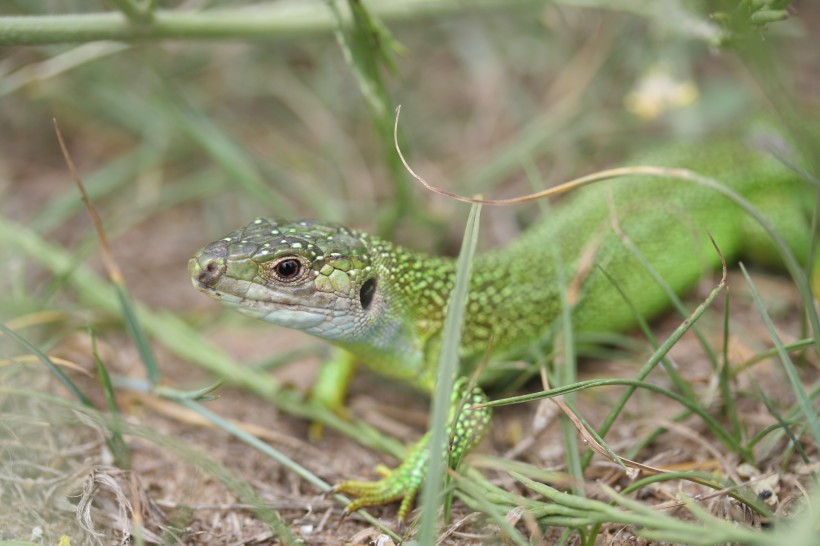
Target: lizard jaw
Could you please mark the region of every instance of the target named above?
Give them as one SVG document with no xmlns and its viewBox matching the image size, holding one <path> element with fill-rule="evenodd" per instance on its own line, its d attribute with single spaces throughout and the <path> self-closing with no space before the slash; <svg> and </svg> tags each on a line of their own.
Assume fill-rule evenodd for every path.
<svg viewBox="0 0 820 546">
<path fill-rule="evenodd" d="M 285 327 L 302 330 L 309 330 L 320 326 L 329 319 L 321 310 L 307 307 L 287 296 L 278 294 L 255 283 L 227 278 L 221 275 L 217 278 L 210 279 L 207 283 L 202 280 L 203 275 L 207 275 L 202 269 L 197 258 L 192 258 L 189 263 L 192 285 L 199 291 L 222 304 L 235 309 L 244 315 Z"/>
</svg>

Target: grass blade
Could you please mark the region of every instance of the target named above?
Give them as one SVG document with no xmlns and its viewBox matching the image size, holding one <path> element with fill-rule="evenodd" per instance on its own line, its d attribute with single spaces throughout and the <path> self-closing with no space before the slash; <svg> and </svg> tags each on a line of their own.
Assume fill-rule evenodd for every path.
<svg viewBox="0 0 820 546">
<path fill-rule="evenodd" d="M 511 543 L 520 546 L 526 546 L 530 543 L 515 527 L 511 522 L 507 520 L 504 513 L 500 510 L 498 504 L 488 498 L 482 484 L 478 484 L 469 479 L 465 479 L 453 471 L 452 478 L 461 490 L 470 495 L 469 505 L 478 510 L 486 514 L 496 523 L 503 534 L 506 543 Z"/>
<path fill-rule="evenodd" d="M 56 377 L 83 406 L 90 408 L 94 407 L 91 401 L 71 380 L 57 365 L 53 363 L 49 357 L 26 339 L 4 325 L 0 323 L 0 329 L 4 334 L 13 339 L 25 347 L 35 355 L 42 361 Z"/>
<path fill-rule="evenodd" d="M 105 438 L 120 468 L 127 469 L 131 469 L 131 453 L 124 439 L 122 431 L 122 422 L 116 402 L 114 391 L 110 377 L 98 353 L 97 348 L 96 338 L 93 331 L 89 331 L 92 345 L 92 354 L 111 416 L 110 430 L 111 434 Z"/>
<path fill-rule="evenodd" d="M 442 488 L 442 477 L 444 473 L 445 463 L 442 455 L 448 440 L 446 432 L 450 401 L 459 363 L 459 351 L 472 266 L 478 235 L 478 227 L 481 205 L 471 207 L 456 268 L 455 284 L 449 300 L 443 331 L 442 344 L 439 359 L 437 383 L 433 398 L 429 430 L 431 435 L 428 448 L 432 451 L 422 494 L 422 513 L 419 534 L 420 544 L 434 544 L 437 527 L 436 515 Z"/>
<path fill-rule="evenodd" d="M 815 446 L 820 447 L 820 423 L 817 412 L 814 408 L 802 384 L 796 369 L 784 346 L 768 313 L 757 289 L 744 266 L 741 262 L 740 266 L 743 274 L 750 288 L 752 296 L 775 346 L 800 408 L 806 419 L 806 423 L 814 438 Z"/>
<path fill-rule="evenodd" d="M 314 474 L 279 451 L 247 432 L 238 427 L 226 419 L 211 411 L 192 399 L 184 397 L 171 397 L 174 401 L 200 415 L 217 427 L 223 430 L 271 458 L 288 470 L 324 492 L 329 492 L 333 488 Z M 397 541 L 401 538 L 385 527 L 375 518 L 363 511 L 359 514 L 371 524 L 389 534 Z M 280 520 L 276 530 L 286 536 L 290 536 L 286 524 Z M 347 504 L 350 500 L 341 495 L 334 495 L 341 503 Z M 292 545 L 298 542 L 291 542 Z"/>
<path fill-rule="evenodd" d="M 628 379 L 596 379 L 582 381 L 569 385 L 553 388 L 548 391 L 544 391 L 496 400 L 481 405 L 485 407 L 494 407 L 526 402 L 559 396 L 591 388 L 612 385 L 630 386 L 630 391 L 641 388 L 663 395 L 677 402 L 699 416 L 710 430 L 720 441 L 734 452 L 740 451 L 733 438 L 723 429 L 722 425 L 703 408 L 689 398 L 652 383 Z"/>
<path fill-rule="evenodd" d="M 160 375 L 156 360 L 144 330 L 136 317 L 134 306 L 126 287 L 124 278 L 111 250 L 101 219 L 87 193 L 69 152 L 55 118 L 53 122 L 56 135 L 64 158 L 71 174 L 79 190 L 95 228 L 100 247 L 101 258 L 113 285 L 124 317 L 127 330 L 138 350 L 150 381 L 154 384 L 159 383 Z"/>
<path fill-rule="evenodd" d="M 176 122 L 179 129 L 193 142 L 202 148 L 225 172 L 233 182 L 244 190 L 248 195 L 262 204 L 272 213 L 281 217 L 287 217 L 292 211 L 292 207 L 283 202 L 277 194 L 265 180 L 258 167 L 255 159 L 223 128 L 181 94 L 169 81 L 163 79 L 163 97 L 166 102 L 165 113 Z"/>
<path fill-rule="evenodd" d="M 636 381 L 640 382 L 647 377 L 664 358 L 671 349 L 690 328 L 705 312 L 720 292 L 726 287 L 727 271 L 725 261 L 723 261 L 722 276 L 720 282 L 709 294 L 706 298 L 656 350 L 640 369 L 635 377 Z M 612 409 L 605 419 L 598 432 L 602 438 L 606 436 L 628 401 L 636 389 L 628 388 L 616 402 Z M 708 415 L 694 401 L 687 399 L 693 406 L 698 408 L 700 415 Z M 715 422 L 713 433 L 720 434 L 724 432 L 721 426 Z M 736 442 L 732 441 L 728 445 L 737 446 L 733 451 L 740 452 Z M 752 456 L 748 453 L 743 452 L 744 459 Z M 589 459 L 584 462 L 588 464 Z"/>
</svg>

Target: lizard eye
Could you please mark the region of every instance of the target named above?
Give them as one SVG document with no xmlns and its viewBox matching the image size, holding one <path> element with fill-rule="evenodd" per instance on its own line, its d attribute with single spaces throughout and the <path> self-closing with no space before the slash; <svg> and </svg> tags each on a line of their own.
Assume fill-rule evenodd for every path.
<svg viewBox="0 0 820 546">
<path fill-rule="evenodd" d="M 280 261 L 274 265 L 273 270 L 279 279 L 286 282 L 294 280 L 299 277 L 302 270 L 302 265 L 300 261 L 294 258 L 287 258 Z"/>
<path fill-rule="evenodd" d="M 367 310 L 372 302 L 375 293 L 376 287 L 376 278 L 371 278 L 366 281 L 362 286 L 360 290 L 360 302 L 364 310 Z"/>
</svg>

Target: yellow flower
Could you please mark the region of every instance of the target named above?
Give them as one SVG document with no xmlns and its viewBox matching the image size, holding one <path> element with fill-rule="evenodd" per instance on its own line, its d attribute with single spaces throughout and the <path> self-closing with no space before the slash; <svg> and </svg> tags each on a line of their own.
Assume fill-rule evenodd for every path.
<svg viewBox="0 0 820 546">
<path fill-rule="evenodd" d="M 681 81 L 673 77 L 668 71 L 663 68 L 656 67 L 652 69 L 640 80 L 632 91 L 625 96 L 624 103 L 627 110 L 645 120 L 655 119 L 665 111 L 674 108 L 683 108 L 692 104 L 698 99 L 699 93 L 695 84 L 690 81 Z"/>
</svg>

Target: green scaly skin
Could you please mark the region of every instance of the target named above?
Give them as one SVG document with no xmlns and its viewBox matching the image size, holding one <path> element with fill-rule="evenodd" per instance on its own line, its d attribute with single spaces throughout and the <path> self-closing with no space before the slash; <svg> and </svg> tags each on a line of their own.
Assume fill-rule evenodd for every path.
<svg viewBox="0 0 820 546">
<path fill-rule="evenodd" d="M 571 286 L 578 288 L 573 305 L 572 326 L 579 334 L 620 331 L 635 325 L 633 312 L 599 268 L 580 265 L 590 255 L 615 281 L 644 318 L 650 318 L 670 305 L 663 290 L 615 234 L 613 218 L 659 275 L 679 294 L 694 285 L 703 273 L 719 266 L 719 259 L 706 233 L 707 228 L 727 259 L 747 257 L 763 263 L 777 263 L 777 253 L 760 228 L 733 203 L 717 193 L 685 182 L 644 178 L 608 182 L 578 191 L 509 245 L 479 255 L 474 262 L 461 353 L 465 377 L 491 344 L 492 354 L 509 356 L 549 339 L 561 312 L 561 293 Z M 454 260 L 414 252 L 359 231 L 335 224 L 260 218 L 202 249 L 188 264 L 194 287 L 246 315 L 313 334 L 341 348 L 372 369 L 429 393 L 433 389 L 443 321 L 454 277 Z M 776 161 L 748 146 L 745 137 L 725 141 L 664 149 L 631 163 L 688 168 L 728 185 L 758 207 L 804 262 L 809 249 L 808 204 L 813 202 L 807 186 Z M 428 455 L 426 435 L 397 469 L 378 482 L 344 482 L 335 489 L 358 497 L 345 511 L 400 500 L 399 520 L 405 517 L 422 482 Z M 489 411 L 464 409 L 458 405 L 464 397 L 472 404 L 487 399 L 478 387 L 465 396 L 463 380 L 453 396 L 453 415 L 458 414 L 449 448 L 453 464 L 471 450 L 485 434 L 489 423 Z M 564 268 L 565 285 L 558 285 L 557 259 Z"/>
</svg>

